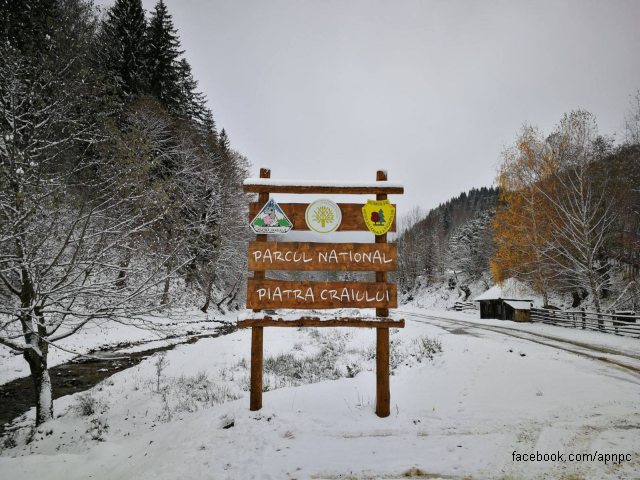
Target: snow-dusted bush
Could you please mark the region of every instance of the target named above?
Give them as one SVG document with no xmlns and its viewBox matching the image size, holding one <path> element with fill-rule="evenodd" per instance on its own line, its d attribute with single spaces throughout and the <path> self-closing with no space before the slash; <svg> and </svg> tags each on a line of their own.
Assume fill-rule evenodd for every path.
<svg viewBox="0 0 640 480">
<path fill-rule="evenodd" d="M 418 362 L 420 362 L 424 359 L 433 360 L 436 354 L 442 352 L 443 350 L 441 341 L 437 338 L 431 338 L 425 335 L 423 335 L 413 340 L 412 344 L 413 348 L 413 354 Z"/>
<path fill-rule="evenodd" d="M 167 378 L 161 392 L 162 398 L 162 410 L 157 419 L 166 422 L 171 421 L 176 413 L 187 412 L 193 412 L 212 407 L 216 405 L 241 398 L 241 395 L 233 391 L 229 385 L 215 383 L 211 381 L 206 371 L 202 370 L 192 376 L 183 375 Z"/>
<path fill-rule="evenodd" d="M 70 406 L 70 410 L 74 411 L 76 415 L 88 417 L 93 415 L 105 413 L 109 407 L 105 401 L 96 397 L 92 391 L 88 391 L 78 395 L 75 402 Z"/>
</svg>

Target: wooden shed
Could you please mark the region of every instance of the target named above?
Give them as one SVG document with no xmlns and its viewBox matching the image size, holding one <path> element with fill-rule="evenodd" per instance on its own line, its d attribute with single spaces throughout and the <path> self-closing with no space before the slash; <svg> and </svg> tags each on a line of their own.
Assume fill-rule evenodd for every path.
<svg viewBox="0 0 640 480">
<path fill-rule="evenodd" d="M 483 294 L 473 300 L 480 303 L 480 318 L 485 319 L 493 319 L 510 320 L 518 322 L 530 322 L 530 310 L 533 305 L 533 300 L 525 298 L 506 298 L 505 293 L 501 287 L 496 285 Z"/>
</svg>

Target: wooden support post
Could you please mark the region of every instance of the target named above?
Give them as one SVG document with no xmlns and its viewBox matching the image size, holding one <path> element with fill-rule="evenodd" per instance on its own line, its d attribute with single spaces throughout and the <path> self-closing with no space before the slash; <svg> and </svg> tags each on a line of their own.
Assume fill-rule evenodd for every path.
<svg viewBox="0 0 640 480">
<path fill-rule="evenodd" d="M 376 379 L 377 383 L 376 410 L 377 415 L 382 418 L 389 416 L 390 412 L 390 393 L 389 370 L 389 329 L 376 328 L 377 340 L 376 347 Z M 376 282 L 386 283 L 387 279 L 387 271 L 376 271 Z M 389 308 L 376 308 L 376 317 L 389 317 Z M 376 176 L 376 181 L 387 181 L 387 175 L 386 171 L 377 171 Z M 375 236 L 375 243 L 387 243 L 387 233 Z M 376 200 L 387 200 L 387 194 L 376 194 Z"/>
<path fill-rule="evenodd" d="M 376 333 L 377 337 L 376 362 L 377 400 L 376 405 L 376 414 L 382 418 L 390 416 L 390 383 L 389 360 L 389 349 L 390 345 L 388 328 L 377 328 Z"/>
<path fill-rule="evenodd" d="M 253 326 L 252 331 L 251 356 L 251 360 L 250 411 L 256 411 L 262 409 L 262 389 L 263 367 L 263 327 L 259 327 Z"/>
<path fill-rule="evenodd" d="M 252 327 L 251 361 L 250 398 L 250 411 L 256 411 L 262 409 L 262 389 L 263 367 L 263 327 Z M 269 201 L 269 192 L 264 193 L 260 193 L 258 201 L 260 208 Z M 255 280 L 265 280 L 265 271 L 255 271 L 253 277 Z M 260 178 L 270 178 L 270 169 L 266 168 L 260 168 Z M 267 242 L 267 234 L 259 234 L 256 237 L 256 241 Z M 259 309 L 255 309 L 254 312 L 259 312 Z"/>
</svg>

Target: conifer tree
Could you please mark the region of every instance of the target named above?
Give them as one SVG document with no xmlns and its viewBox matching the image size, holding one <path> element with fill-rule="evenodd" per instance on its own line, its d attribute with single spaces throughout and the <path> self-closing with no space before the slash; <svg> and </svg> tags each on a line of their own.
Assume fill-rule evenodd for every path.
<svg viewBox="0 0 640 480">
<path fill-rule="evenodd" d="M 220 154 L 223 158 L 227 158 L 231 155 L 231 151 L 230 142 L 227 134 L 224 128 L 223 128 L 219 135 L 218 142 L 218 147 Z"/>
<path fill-rule="evenodd" d="M 178 57 L 184 52 L 180 50 L 180 43 L 171 17 L 163 0 L 159 0 L 152 13 L 148 31 L 148 41 L 147 62 L 149 89 L 151 94 L 157 98 L 170 113 L 181 113 L 183 101 L 180 82 L 181 78 Z"/>
<path fill-rule="evenodd" d="M 198 85 L 198 81 L 194 79 L 189 62 L 184 57 L 177 62 L 178 86 L 180 101 L 179 111 L 176 113 L 182 116 L 196 121 L 204 126 L 206 131 L 211 133 L 215 130 L 215 126 L 211 113 L 205 106 L 206 101 L 204 95 L 196 90 Z"/>
<path fill-rule="evenodd" d="M 102 31 L 102 41 L 106 48 L 103 60 L 105 68 L 111 77 L 113 84 L 123 97 L 135 96 L 145 92 L 145 81 L 147 40 L 146 36 L 147 24 L 141 0 L 116 0 L 113 6 L 109 10 Z"/>
</svg>

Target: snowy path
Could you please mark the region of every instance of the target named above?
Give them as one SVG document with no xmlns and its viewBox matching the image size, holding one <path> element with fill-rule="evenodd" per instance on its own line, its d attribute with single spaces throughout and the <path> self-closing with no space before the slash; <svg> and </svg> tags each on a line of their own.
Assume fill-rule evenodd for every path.
<svg viewBox="0 0 640 480">
<path fill-rule="evenodd" d="M 403 359 L 391 378 L 392 416 L 382 420 L 374 415 L 375 377 L 373 361 L 357 356 L 375 343 L 375 333 L 367 329 L 319 329 L 271 328 L 265 330 L 265 366 L 281 353 L 292 353 L 298 358 L 310 358 L 330 338 L 313 332 L 346 339 L 345 352 L 334 364 L 341 371 L 358 358 L 363 370 L 354 377 L 266 391 L 262 411 L 249 412 L 247 392 L 237 387 L 246 384 L 247 370 L 239 367 L 249 355 L 251 332 L 243 331 L 178 347 L 167 353 L 169 376 L 190 378 L 205 369 L 212 381 L 244 397 L 191 412 L 179 409 L 181 403 L 171 400 L 172 418 L 166 419 L 167 405 L 154 386 L 154 357 L 142 362 L 138 368 L 120 372 L 94 392 L 97 399 L 108 406 L 102 414 L 84 418 L 67 409 L 78 396 L 58 398 L 55 409 L 64 415 L 49 423 L 31 444 L 6 450 L 0 456 L 1 476 L 15 480 L 36 478 L 61 479 L 261 479 L 337 479 L 366 480 L 410 477 L 460 479 L 570 479 L 637 478 L 640 468 L 640 381 L 636 371 L 593 359 L 603 347 L 634 368 L 637 354 L 633 341 L 612 336 L 591 337 L 569 329 L 555 330 L 526 326 L 507 331 L 468 316 L 456 318 L 454 313 L 411 311 L 435 319 L 407 322 L 407 328 L 391 333 Z M 441 339 L 443 350 L 434 360 L 417 363 L 410 353 L 413 340 L 425 336 Z M 561 451 L 565 460 L 552 462 L 514 462 L 513 452 L 550 454 Z M 593 460 L 569 461 L 568 454 L 629 454 L 622 464 Z M 109 425 L 108 430 L 96 433 L 96 422 Z M 572 353 L 568 349 L 585 349 L 584 355 Z"/>
<path fill-rule="evenodd" d="M 407 316 L 407 320 L 434 324 L 454 333 L 467 333 L 472 335 L 489 332 L 493 332 L 545 345 L 613 365 L 635 373 L 640 380 L 640 339 L 613 336 L 609 334 L 597 332 L 584 332 L 577 330 L 569 330 L 562 327 L 551 326 L 543 333 L 530 330 L 536 325 L 528 324 L 520 324 L 513 322 L 500 322 L 505 325 L 496 326 L 493 321 L 486 322 L 479 319 L 472 321 L 467 321 L 456 318 L 449 318 L 435 314 L 426 314 L 401 310 L 397 313 Z M 611 345 L 612 338 L 622 344 Z M 568 338 L 572 331 L 574 339 Z M 583 338 L 579 338 L 583 333 L 588 334 Z M 547 334 L 548 330 L 556 330 Z"/>
</svg>

